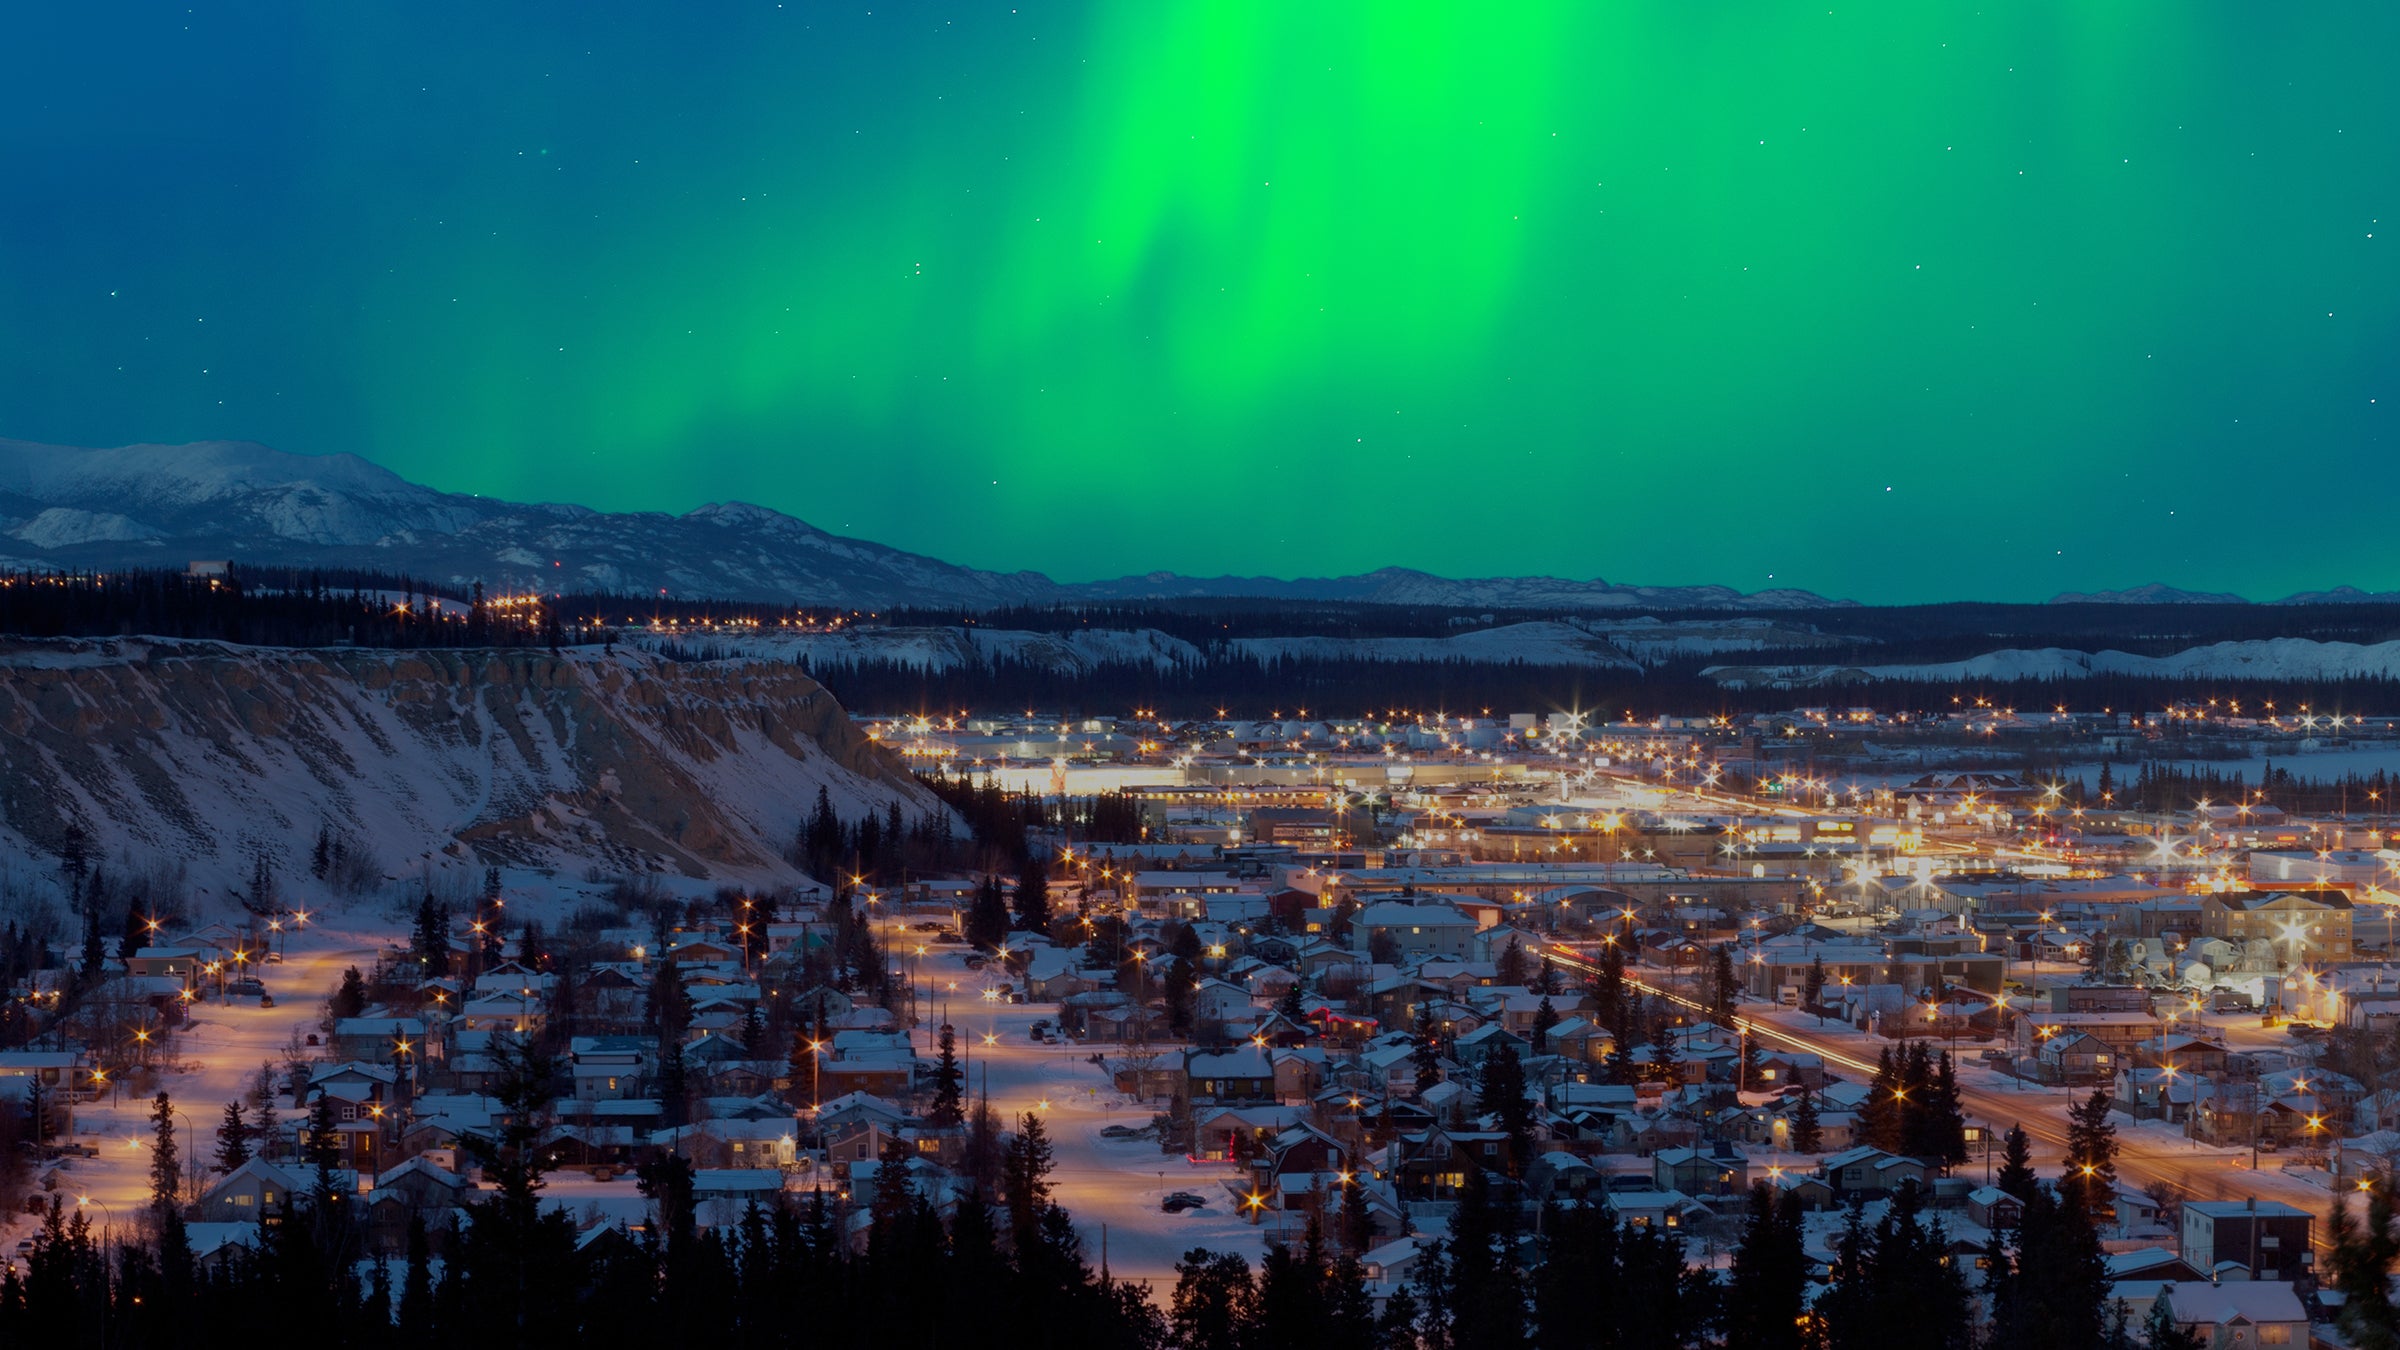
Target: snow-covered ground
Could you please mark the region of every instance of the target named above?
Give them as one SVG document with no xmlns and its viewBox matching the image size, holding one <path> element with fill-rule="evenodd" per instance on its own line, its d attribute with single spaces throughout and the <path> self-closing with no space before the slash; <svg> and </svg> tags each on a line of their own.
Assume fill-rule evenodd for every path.
<svg viewBox="0 0 2400 1350">
<path fill-rule="evenodd" d="M 203 1164 L 215 1153 L 215 1135 L 226 1103 L 245 1098 L 262 1062 L 280 1062 L 291 1035 L 313 1033 L 344 968 L 355 964 L 364 972 L 391 937 L 312 926 L 289 938 L 284 962 L 265 965 L 258 974 L 277 1005 L 263 1009 L 255 997 L 196 1003 L 184 1028 L 176 1035 L 172 1054 L 178 1070 L 161 1073 L 154 1091 L 165 1090 L 178 1111 L 177 1144 L 188 1172 L 195 1149 Z M 96 1148 L 98 1157 L 68 1159 L 57 1174 L 57 1190 L 71 1203 L 88 1197 L 94 1224 L 130 1222 L 149 1201 L 152 1100 L 146 1095 L 77 1105 L 72 1142 Z M 11 1250 L 32 1222 L 22 1215 L 0 1217 L 0 1250 Z M 287 1099 L 277 1107 L 286 1122 L 297 1118 Z"/>
</svg>

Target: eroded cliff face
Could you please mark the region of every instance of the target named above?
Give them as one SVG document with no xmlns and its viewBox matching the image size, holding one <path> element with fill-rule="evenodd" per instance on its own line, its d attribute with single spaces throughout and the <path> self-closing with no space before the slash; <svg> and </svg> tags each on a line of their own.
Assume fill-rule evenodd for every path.
<svg viewBox="0 0 2400 1350">
<path fill-rule="evenodd" d="M 393 877 L 444 863 L 669 871 L 743 881 L 789 880 L 781 853 L 823 786 L 847 818 L 899 804 L 908 816 L 943 809 L 854 725 L 828 692 L 793 666 L 759 660 L 680 664 L 635 652 L 302 650 L 129 639 L 111 641 L 0 642 L 0 828 L 15 846 L 50 855 L 73 823 L 86 829 L 96 851 L 180 858 L 198 879 L 239 887 L 261 847 L 285 878 L 304 877 L 321 827 L 361 842 Z"/>
</svg>

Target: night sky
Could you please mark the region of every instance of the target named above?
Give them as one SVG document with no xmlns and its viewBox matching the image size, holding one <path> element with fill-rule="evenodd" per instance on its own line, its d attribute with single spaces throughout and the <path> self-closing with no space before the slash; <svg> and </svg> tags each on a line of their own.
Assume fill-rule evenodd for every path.
<svg viewBox="0 0 2400 1350">
<path fill-rule="evenodd" d="M 2390 528 L 2400 288 L 2381 220 L 2400 216 L 2400 5 L 1755 3 L 902 5 L 201 3 L 19 5 L 0 48 L 0 435 L 78 444 L 249 438 L 299 452 L 355 451 L 446 490 L 669 511 L 734 497 L 949 560 L 1079 579 L 1151 570 L 1323 575 L 1397 564 L 1453 575 L 1554 574 L 1649 583 L 1803 587 L 1867 600 L 2022 599 L 2154 580 L 2265 597 L 2340 583 L 2400 588 Z"/>
</svg>

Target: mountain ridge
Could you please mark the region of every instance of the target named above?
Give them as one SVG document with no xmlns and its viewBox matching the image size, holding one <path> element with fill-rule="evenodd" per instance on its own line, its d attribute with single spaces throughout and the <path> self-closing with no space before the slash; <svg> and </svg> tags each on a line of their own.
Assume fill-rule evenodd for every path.
<svg viewBox="0 0 2400 1350">
<path fill-rule="evenodd" d="M 1654 587 L 1548 577 L 1445 578 L 1397 566 L 1344 578 L 1192 578 L 1164 572 L 1066 584 L 1034 571 L 1000 572 L 971 568 L 826 531 L 773 508 L 735 500 L 710 502 L 685 513 L 605 512 L 569 503 L 520 503 L 424 487 L 356 454 L 302 455 L 244 441 L 86 448 L 0 439 L 0 550 L 0 563 L 67 568 L 175 565 L 193 558 L 225 558 L 265 565 L 360 567 L 410 571 L 434 580 L 540 590 L 597 590 L 858 608 L 910 606 L 986 609 L 1009 605 L 1189 598 L 1251 598 L 1499 608 L 1787 610 L 1853 605 L 1791 588 L 1745 593 L 1720 585 Z"/>
</svg>

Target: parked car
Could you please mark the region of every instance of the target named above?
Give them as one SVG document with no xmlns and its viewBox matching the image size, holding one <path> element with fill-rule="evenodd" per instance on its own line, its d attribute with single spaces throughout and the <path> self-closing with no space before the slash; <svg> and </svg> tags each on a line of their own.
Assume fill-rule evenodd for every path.
<svg viewBox="0 0 2400 1350">
<path fill-rule="evenodd" d="M 1102 1127 L 1099 1133 L 1101 1138 L 1116 1140 L 1133 1140 L 1147 1137 L 1150 1132 L 1149 1128 L 1117 1124 Z"/>
<path fill-rule="evenodd" d="M 1180 1213 L 1205 1206 L 1207 1202 L 1206 1197 L 1187 1191 L 1179 1191 L 1168 1194 L 1161 1202 L 1161 1211 L 1167 1213 Z"/>
</svg>

